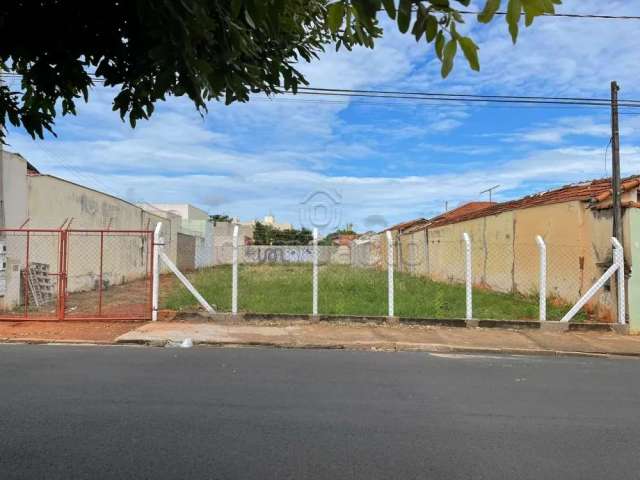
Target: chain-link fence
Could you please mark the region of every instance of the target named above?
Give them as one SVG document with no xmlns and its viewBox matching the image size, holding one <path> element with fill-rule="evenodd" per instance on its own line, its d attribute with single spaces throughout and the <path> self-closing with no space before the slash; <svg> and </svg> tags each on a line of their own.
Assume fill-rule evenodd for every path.
<svg viewBox="0 0 640 480">
<path fill-rule="evenodd" d="M 0 316 L 10 319 L 30 318 L 37 319 L 57 318 L 61 295 L 60 290 L 60 255 L 61 237 L 59 232 L 50 230 L 19 230 L 1 229 L 0 237 Z"/>
<path fill-rule="evenodd" d="M 68 232 L 66 253 L 67 271 L 65 310 L 66 317 L 127 319 L 148 318 L 150 310 L 152 269 L 152 234 L 146 231 L 91 231 L 73 230 Z"/>
<path fill-rule="evenodd" d="M 152 232 L 144 231 L 0 229 L 0 319 L 28 319 L 51 320 L 74 319 L 135 319 L 150 318 L 151 306 L 152 250 Z"/>
<path fill-rule="evenodd" d="M 392 315 L 408 317 L 520 319 L 538 319 L 559 320 L 611 264 L 611 258 L 588 257 L 579 245 L 549 243 L 545 249 L 533 239 L 528 242 L 509 239 L 487 241 L 469 236 L 468 248 L 463 236 L 458 240 L 444 239 L 418 232 L 413 235 L 391 235 L 391 252 L 386 235 L 370 235 L 343 245 L 317 246 L 317 313 L 321 315 Z M 238 312 L 300 314 L 313 314 L 313 278 L 314 244 L 297 246 L 285 245 L 237 245 L 236 308 Z M 222 246 L 216 257 L 228 259 L 227 264 L 194 273 L 195 287 L 221 311 L 233 311 L 233 244 Z M 605 284 L 605 289 L 595 297 L 580 314 L 581 318 L 601 318 L 602 312 L 611 314 L 611 305 L 615 305 L 615 297 Z M 168 308 L 181 308 L 194 301 L 184 292 L 171 292 L 167 304 Z M 390 265 L 393 270 L 391 285 L 388 273 Z"/>
</svg>

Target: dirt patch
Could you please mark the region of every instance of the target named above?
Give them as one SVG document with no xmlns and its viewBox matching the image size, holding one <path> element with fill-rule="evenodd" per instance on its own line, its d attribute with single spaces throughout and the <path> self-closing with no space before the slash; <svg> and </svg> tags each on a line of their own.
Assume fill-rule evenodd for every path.
<svg viewBox="0 0 640 480">
<path fill-rule="evenodd" d="M 148 315 L 151 299 L 151 278 L 146 278 L 107 288 L 102 293 L 102 305 L 100 310 L 99 292 L 95 290 L 70 294 L 66 301 L 66 312 L 69 317 L 87 315 L 102 315 L 143 317 Z M 160 280 L 160 293 L 166 292 L 173 287 L 174 279 L 168 275 L 161 275 Z"/>
<path fill-rule="evenodd" d="M 50 321 L 46 322 L 32 321 L 23 321 L 19 322 L 0 322 L 0 341 L 56 341 L 108 343 L 113 343 L 117 337 L 144 324 L 146 322 L 126 322 L 122 321 L 112 322 L 101 321 L 97 322 L 84 322 Z"/>
<path fill-rule="evenodd" d="M 126 320 L 149 320 L 151 299 L 151 278 L 146 278 L 119 285 L 110 286 L 102 291 L 102 299 L 100 304 L 100 291 L 94 290 L 70 293 L 65 300 L 65 315 L 67 319 L 84 318 L 107 317 Z M 29 315 L 44 320 L 56 320 L 56 301 L 36 309 L 30 305 Z M 161 301 L 175 286 L 175 279 L 170 275 L 161 275 L 160 280 L 160 295 Z M 25 315 L 22 307 L 15 309 L 11 314 L 17 317 Z M 166 313 L 164 319 L 170 319 Z"/>
</svg>

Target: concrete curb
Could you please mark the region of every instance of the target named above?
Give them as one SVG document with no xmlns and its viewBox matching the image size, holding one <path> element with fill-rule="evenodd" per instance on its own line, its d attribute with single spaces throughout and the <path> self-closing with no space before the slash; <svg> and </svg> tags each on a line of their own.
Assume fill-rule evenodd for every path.
<svg viewBox="0 0 640 480">
<path fill-rule="evenodd" d="M 316 323 L 320 322 L 391 325 L 437 326 L 459 328 L 482 328 L 520 330 L 530 329 L 535 330 L 558 332 L 569 331 L 592 332 L 613 332 L 624 335 L 629 334 L 629 326 L 607 323 L 562 323 L 558 321 L 512 320 L 476 319 L 470 320 L 455 318 L 396 317 L 376 316 L 334 315 L 282 314 L 250 313 L 239 313 L 235 315 L 228 313 L 219 313 L 207 314 L 202 312 L 194 313 L 182 312 L 176 316 L 175 321 L 210 321 L 234 324 L 241 324 L 245 322 L 293 322 Z"/>
<path fill-rule="evenodd" d="M 431 343 L 427 344 L 400 342 L 379 342 L 329 343 L 323 344 L 287 342 L 251 341 L 242 342 L 236 341 L 194 341 L 194 345 L 201 346 L 235 348 L 263 347 L 285 349 L 313 349 L 366 351 L 411 352 L 442 353 L 479 354 L 572 357 L 589 357 L 606 358 L 613 357 L 640 358 L 640 352 L 615 353 L 603 351 L 596 352 L 566 351 L 547 349 L 504 348 L 490 347 L 476 347 Z M 158 347 L 164 347 L 170 341 L 131 339 L 116 340 L 117 344 L 143 345 Z"/>
</svg>

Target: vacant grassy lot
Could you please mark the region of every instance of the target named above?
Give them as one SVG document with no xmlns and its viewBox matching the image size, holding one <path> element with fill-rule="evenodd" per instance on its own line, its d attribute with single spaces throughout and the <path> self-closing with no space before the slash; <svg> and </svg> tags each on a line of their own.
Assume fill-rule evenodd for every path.
<svg viewBox="0 0 640 480">
<path fill-rule="evenodd" d="M 312 306 L 312 270 L 310 265 L 243 265 L 239 266 L 239 310 L 248 312 L 310 314 Z M 358 315 L 387 315 L 387 272 L 331 265 L 319 267 L 319 314 Z M 461 318 L 465 317 L 465 290 L 463 285 L 452 285 L 433 282 L 423 278 L 397 273 L 395 277 L 395 314 L 401 316 L 420 317 Z M 538 315 L 538 298 L 534 297 L 474 290 L 474 318 L 509 319 L 536 319 Z M 221 311 L 229 311 L 231 307 L 231 267 L 220 266 L 191 274 L 190 279 L 205 298 Z M 177 310 L 196 305 L 195 299 L 180 285 L 165 297 L 164 307 Z M 560 319 L 569 307 L 559 307 L 548 304 L 548 319 Z"/>
</svg>

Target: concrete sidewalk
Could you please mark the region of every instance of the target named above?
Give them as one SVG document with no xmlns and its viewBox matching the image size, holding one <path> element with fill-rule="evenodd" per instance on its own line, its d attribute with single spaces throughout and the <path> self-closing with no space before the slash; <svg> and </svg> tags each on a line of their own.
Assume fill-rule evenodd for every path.
<svg viewBox="0 0 640 480">
<path fill-rule="evenodd" d="M 274 324 L 270 325 L 197 323 L 185 322 L 158 322 L 144 325 L 117 338 L 117 343 L 134 343 L 160 346 L 190 338 L 194 344 L 246 346 L 269 346 L 285 348 L 338 348 L 362 350 L 415 350 L 435 352 L 469 352 L 559 355 L 575 354 L 640 356 L 640 337 L 621 335 L 610 332 L 560 332 L 533 330 L 470 329 L 397 325 L 351 325 L 322 323 Z"/>
</svg>

